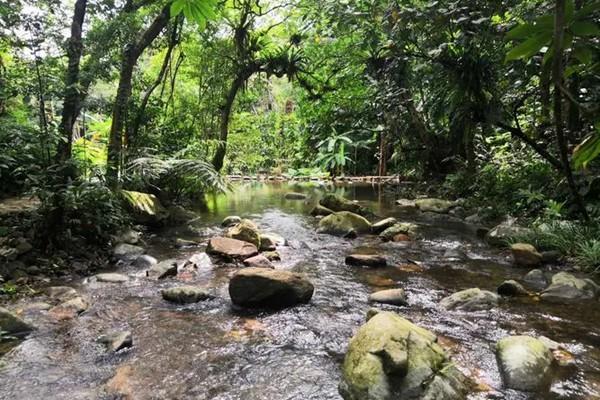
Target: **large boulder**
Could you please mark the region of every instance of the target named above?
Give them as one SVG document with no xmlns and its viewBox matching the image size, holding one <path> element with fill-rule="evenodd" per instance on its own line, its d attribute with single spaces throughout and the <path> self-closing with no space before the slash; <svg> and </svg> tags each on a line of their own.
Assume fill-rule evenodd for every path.
<svg viewBox="0 0 600 400">
<path fill-rule="evenodd" d="M 12 313 L 8 310 L 0 306 L 0 331 L 4 332 L 10 335 L 17 336 L 22 336 L 28 334 L 35 329 L 30 325 L 17 316 Z"/>
<path fill-rule="evenodd" d="M 540 265 L 542 262 L 542 256 L 533 245 L 525 243 L 513 243 L 510 248 L 513 258 L 514 264 L 518 266 L 529 267 L 534 267 Z"/>
<path fill-rule="evenodd" d="M 347 211 L 337 212 L 325 217 L 319 221 L 318 233 L 323 233 L 341 236 L 345 236 L 353 232 L 357 234 L 370 232 L 371 228 L 370 222 L 360 215 Z"/>
<path fill-rule="evenodd" d="M 362 400 L 427 399 L 460 400 L 465 398 L 468 384 L 467 379 L 454 365 L 437 342 L 437 337 L 431 332 L 416 325 L 392 312 L 379 312 L 360 328 L 350 342 L 342 368 L 343 377 L 339 387 L 342 397 L 346 400 Z"/>
<path fill-rule="evenodd" d="M 457 292 L 441 300 L 440 305 L 444 308 L 448 310 L 477 311 L 490 309 L 498 305 L 499 300 L 499 296 L 495 293 L 477 288 L 472 288 Z"/>
<path fill-rule="evenodd" d="M 543 271 L 539 269 L 533 269 L 526 274 L 523 278 L 523 281 L 530 287 L 538 291 L 542 290 L 547 287 L 548 281 Z"/>
<path fill-rule="evenodd" d="M 320 205 L 335 212 L 339 212 L 344 211 L 350 212 L 361 215 L 368 215 L 369 211 L 363 207 L 358 204 L 343 197 L 333 194 L 326 194 L 319 202 Z"/>
<path fill-rule="evenodd" d="M 155 195 L 133 191 L 122 190 L 121 193 L 127 207 L 130 211 L 134 219 L 137 223 L 154 226 L 163 224 L 169 216 L 168 212 L 162 205 Z"/>
<path fill-rule="evenodd" d="M 533 337 L 525 336 L 512 336 L 501 339 L 497 344 L 496 349 L 499 362 L 506 386 L 513 389 L 525 391 L 533 391 L 538 389 L 546 383 L 552 360 L 552 354 L 545 344 L 540 340 Z"/>
<path fill-rule="evenodd" d="M 345 262 L 347 265 L 358 266 L 375 267 L 373 268 L 379 267 L 383 267 L 387 266 L 387 262 L 386 258 L 380 255 L 358 254 L 351 254 L 345 257 Z"/>
<path fill-rule="evenodd" d="M 507 244 L 513 238 L 531 233 L 531 230 L 517 225 L 511 219 L 498 225 L 488 231 L 485 236 L 485 240 L 490 244 L 496 246 L 503 246 Z"/>
<path fill-rule="evenodd" d="M 436 213 L 447 214 L 451 209 L 457 205 L 456 202 L 440 199 L 432 198 L 416 199 L 415 204 L 417 208 L 421 211 L 426 212 L 432 212 Z"/>
<path fill-rule="evenodd" d="M 258 254 L 258 250 L 256 246 L 247 242 L 235 239 L 220 237 L 210 238 L 206 251 L 209 254 L 221 257 L 229 261 L 243 261 L 243 260 L 254 256 Z"/>
<path fill-rule="evenodd" d="M 600 288 L 592 280 L 579 278 L 569 273 L 561 272 L 553 275 L 551 284 L 541 293 L 541 299 L 548 302 L 559 303 L 572 303 L 584 300 L 592 300 L 600 294 Z"/>
<path fill-rule="evenodd" d="M 134 266 L 141 269 L 145 269 L 149 268 L 158 263 L 157 259 L 149 255 L 141 255 L 136 258 L 136 259 L 134 263 Z"/>
<path fill-rule="evenodd" d="M 393 217 L 389 217 L 389 218 L 384 219 L 373 224 L 372 225 L 372 232 L 376 234 L 378 234 L 393 226 L 398 223 L 397 219 Z"/>
<path fill-rule="evenodd" d="M 394 238 L 400 235 L 406 235 L 410 237 L 416 235 L 418 230 L 418 225 L 411 223 L 397 223 L 389 227 L 380 233 L 379 236 L 382 240 L 387 241 L 394 241 Z"/>
<path fill-rule="evenodd" d="M 260 249 L 260 233 L 257 226 L 251 221 L 247 219 L 243 219 L 242 221 L 234 226 L 229 228 L 224 236 L 226 237 L 239 240 L 250 243 Z"/>
<path fill-rule="evenodd" d="M 232 277 L 229 284 L 229 293 L 233 303 L 240 306 L 254 308 L 254 307 L 265 308 L 282 308 L 292 306 L 301 303 L 308 303 L 312 297 L 314 290 L 314 286 L 306 279 L 301 275 L 287 271 L 269 269 L 267 268 L 247 268 L 241 270 Z"/>
<path fill-rule="evenodd" d="M 195 303 L 212 298 L 213 296 L 201 288 L 193 286 L 180 286 L 161 290 L 161 295 L 164 300 L 175 303 L 180 304 L 184 304 Z"/>
</svg>

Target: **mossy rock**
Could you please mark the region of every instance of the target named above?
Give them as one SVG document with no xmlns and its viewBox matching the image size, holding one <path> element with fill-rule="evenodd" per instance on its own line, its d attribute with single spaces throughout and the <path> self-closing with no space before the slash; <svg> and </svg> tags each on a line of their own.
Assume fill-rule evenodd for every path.
<svg viewBox="0 0 600 400">
<path fill-rule="evenodd" d="M 330 214 L 319 221 L 319 225 L 318 232 L 335 235 L 344 236 L 352 232 L 359 234 L 362 233 L 369 233 L 371 229 L 371 225 L 369 221 L 360 215 L 346 211 Z"/>
<path fill-rule="evenodd" d="M 168 212 L 159 201 L 157 197 L 151 194 L 133 191 L 121 190 L 121 195 L 125 202 L 126 206 L 132 214 L 135 221 L 140 224 L 149 225 L 160 225 L 164 223 L 169 216 Z"/>
<path fill-rule="evenodd" d="M 364 216 L 370 214 L 370 211 L 356 203 L 337 195 L 333 194 L 326 194 L 319 202 L 320 205 L 335 212 L 340 212 L 345 211 L 350 212 Z"/>
<path fill-rule="evenodd" d="M 254 244 L 258 248 L 260 248 L 261 242 L 261 236 L 257 226 L 251 221 L 247 219 L 242 219 L 241 222 L 230 228 L 228 230 L 225 235 L 226 237 L 243 241 L 249 243 Z"/>
</svg>

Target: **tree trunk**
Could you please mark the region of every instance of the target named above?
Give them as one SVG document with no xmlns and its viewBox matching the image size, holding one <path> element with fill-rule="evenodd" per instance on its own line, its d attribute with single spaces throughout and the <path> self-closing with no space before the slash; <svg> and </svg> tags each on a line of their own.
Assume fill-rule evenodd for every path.
<svg viewBox="0 0 600 400">
<path fill-rule="evenodd" d="M 161 12 L 135 43 L 127 45 L 123 53 L 123 58 L 122 62 L 118 89 L 113 107 L 112 122 L 109 138 L 106 178 L 111 187 L 115 188 L 119 185 L 121 170 L 121 165 L 123 158 L 123 130 L 126 120 L 128 107 L 131 96 L 133 71 L 139 58 L 143 52 L 158 36 L 167 25 L 170 17 L 170 4 L 163 8 Z"/>
<path fill-rule="evenodd" d="M 563 169 L 566 178 L 571 192 L 580 211 L 585 220 L 589 220 L 585 207 L 584 201 L 578 190 L 572 172 L 568 152 L 568 144 L 565 137 L 562 107 L 562 93 L 561 88 L 563 81 L 563 51 L 564 35 L 565 13 L 565 0 L 556 0 L 554 35 L 554 54 L 552 68 L 552 75 L 554 87 L 554 122 L 558 148 Z"/>
<path fill-rule="evenodd" d="M 221 112 L 220 131 L 219 141 L 212 163 L 215 169 L 219 172 L 222 168 L 226 152 L 229 122 L 233 104 L 237 95 L 237 94 L 244 84 L 247 78 L 247 74 L 241 71 L 234 80 L 226 96 Z"/>
<path fill-rule="evenodd" d="M 58 164 L 63 164 L 71 158 L 74 125 L 80 110 L 81 98 L 79 84 L 79 80 L 80 60 L 83 52 L 82 33 L 82 28 L 86 12 L 87 0 L 76 0 L 75 7 L 71 28 L 71 36 L 68 42 L 67 47 L 68 64 L 65 82 L 66 87 L 62 113 L 59 131 L 61 137 L 58 144 L 55 160 Z"/>
</svg>

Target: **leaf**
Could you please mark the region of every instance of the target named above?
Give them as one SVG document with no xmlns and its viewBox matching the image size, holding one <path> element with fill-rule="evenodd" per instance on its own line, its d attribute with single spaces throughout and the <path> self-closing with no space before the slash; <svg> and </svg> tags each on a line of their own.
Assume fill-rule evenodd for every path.
<svg viewBox="0 0 600 400">
<path fill-rule="evenodd" d="M 593 50 L 588 46 L 580 44 L 576 45 L 572 53 L 574 58 L 575 58 L 583 64 L 589 64 L 592 62 L 593 54 Z"/>
<path fill-rule="evenodd" d="M 596 11 L 600 10 L 600 2 L 594 2 L 596 3 L 589 4 L 584 6 L 579 10 L 575 13 L 575 19 L 580 19 L 588 16 Z"/>
<path fill-rule="evenodd" d="M 170 16 L 173 17 L 178 16 L 182 11 L 186 4 L 186 0 L 175 0 L 171 5 L 170 12 Z"/>
<path fill-rule="evenodd" d="M 507 53 L 506 57 L 506 61 L 522 59 L 527 59 L 538 53 L 551 39 L 552 35 L 551 32 L 543 32 L 526 40 L 518 45 L 514 47 Z"/>
<path fill-rule="evenodd" d="M 585 21 L 577 21 L 570 25 L 570 29 L 575 35 L 580 36 L 596 36 L 600 35 L 600 27 L 596 24 L 591 22 Z"/>
<path fill-rule="evenodd" d="M 573 162 L 576 169 L 584 168 L 594 159 L 600 154 L 600 134 L 597 132 L 588 137 L 579 145 L 575 148 L 573 156 Z"/>
<path fill-rule="evenodd" d="M 521 39 L 525 39 L 540 31 L 535 25 L 528 23 L 524 24 L 520 24 L 516 26 L 507 32 L 506 38 L 510 40 Z"/>
</svg>

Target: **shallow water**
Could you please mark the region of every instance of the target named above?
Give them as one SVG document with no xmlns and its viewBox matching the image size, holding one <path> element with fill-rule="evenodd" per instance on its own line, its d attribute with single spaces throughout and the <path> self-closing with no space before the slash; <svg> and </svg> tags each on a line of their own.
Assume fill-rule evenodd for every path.
<svg viewBox="0 0 600 400">
<path fill-rule="evenodd" d="M 469 399 L 599 399 L 600 395 L 600 314 L 597 302 L 570 306 L 547 305 L 528 299 L 510 299 L 488 312 L 469 313 L 441 311 L 438 300 L 455 291 L 471 287 L 493 290 L 505 279 L 521 278 L 527 271 L 511 267 L 507 255 L 483 244 L 470 226 L 438 216 L 401 214 L 393 205 L 394 195 L 376 186 L 337 187 L 337 191 L 370 207 L 378 216 L 394 216 L 423 225 L 424 240 L 407 243 L 383 243 L 371 235 L 349 240 L 314 233 L 317 220 L 307 214 L 324 190 L 319 187 L 250 183 L 237 186 L 231 194 L 209 197 L 201 223 L 191 230 L 184 226 L 159 232 L 148 239 L 148 253 L 161 260 L 174 257 L 183 261 L 191 254 L 202 251 L 208 238 L 221 233 L 220 220 L 231 214 L 252 218 L 263 231 L 273 231 L 287 238 L 290 245 L 278 249 L 283 259 L 275 267 L 305 273 L 317 288 L 311 303 L 278 312 L 250 312 L 233 309 L 227 293 L 228 279 L 237 269 L 225 266 L 204 271 L 190 282 L 210 288 L 217 296 L 214 300 L 187 306 L 177 306 L 163 302 L 158 290 L 178 284 L 176 280 L 155 282 L 145 279 L 143 271 L 126 266 L 117 269 L 133 278 L 126 284 L 105 284 L 86 280 L 69 283 L 91 299 L 91 309 L 74 320 L 56 322 L 44 311 L 26 311 L 24 317 L 39 329 L 0 359 L 0 399 L 130 399 L 305 400 L 342 399 L 337 390 L 343 356 L 350 337 L 365 320 L 368 293 L 382 288 L 402 287 L 408 292 L 409 307 L 384 306 L 435 332 L 461 368 L 478 382 L 481 390 L 470 395 Z M 544 335 L 563 344 L 575 357 L 575 366 L 555 368 L 551 384 L 544 391 L 529 394 L 503 389 L 493 349 L 497 339 L 510 334 Z M 94 340 L 103 333 L 118 330 L 132 330 L 134 348 L 109 356 Z M 344 256 L 354 250 L 385 254 L 393 266 L 375 270 L 346 267 Z M 176 249 L 172 244 L 176 237 L 200 241 L 198 248 Z M 283 193 L 292 190 L 307 192 L 309 201 L 284 200 Z M 10 306 L 20 310 L 26 303 Z"/>
</svg>

